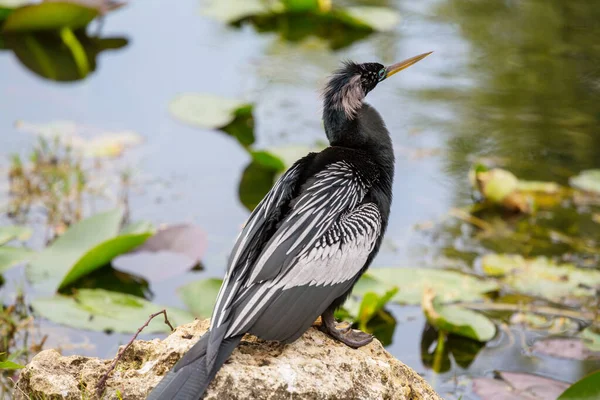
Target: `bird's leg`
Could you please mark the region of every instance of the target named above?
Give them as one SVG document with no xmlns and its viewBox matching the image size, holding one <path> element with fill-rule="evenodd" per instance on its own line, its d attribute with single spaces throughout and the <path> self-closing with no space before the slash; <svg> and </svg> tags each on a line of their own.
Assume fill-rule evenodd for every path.
<svg viewBox="0 0 600 400">
<path fill-rule="evenodd" d="M 359 330 L 352 329 L 350 324 L 344 327 L 338 327 L 340 325 L 335 321 L 333 309 L 329 308 L 321 316 L 322 322 L 321 329 L 329 335 L 352 348 L 358 348 L 368 344 L 373 340 L 373 336 Z"/>
</svg>

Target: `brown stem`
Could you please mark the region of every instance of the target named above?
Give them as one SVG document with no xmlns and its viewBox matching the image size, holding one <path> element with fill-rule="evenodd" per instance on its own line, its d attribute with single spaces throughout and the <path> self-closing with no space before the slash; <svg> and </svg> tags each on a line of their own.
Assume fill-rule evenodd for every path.
<svg viewBox="0 0 600 400">
<path fill-rule="evenodd" d="M 96 386 L 96 392 L 98 397 L 100 398 L 105 389 L 106 383 L 110 374 L 115 368 L 118 362 L 123 356 L 125 352 L 132 344 L 144 328 L 148 326 L 152 319 L 161 314 L 164 314 L 165 320 L 164 322 L 170 327 L 171 331 L 175 330 L 168 319 L 166 310 L 164 309 L 156 313 L 151 314 L 146 322 L 139 328 L 135 334 L 127 344 L 118 354 L 113 361 L 111 365 L 107 371 L 102 377 Z"/>
</svg>

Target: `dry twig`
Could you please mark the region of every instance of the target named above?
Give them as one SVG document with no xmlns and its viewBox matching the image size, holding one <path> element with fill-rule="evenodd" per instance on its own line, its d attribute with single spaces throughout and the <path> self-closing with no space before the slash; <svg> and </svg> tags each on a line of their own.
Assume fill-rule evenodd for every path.
<svg viewBox="0 0 600 400">
<path fill-rule="evenodd" d="M 165 320 L 164 322 L 170 327 L 171 331 L 175 330 L 168 319 L 166 310 L 163 309 L 159 312 L 150 315 L 148 319 L 137 331 L 131 339 L 127 344 L 117 355 L 109 368 L 99 381 L 96 387 L 96 392 L 98 397 L 100 398 L 105 389 L 106 383 L 110 374 L 115 368 L 118 362 L 123 356 L 125 352 L 132 344 L 144 328 L 148 326 L 152 319 L 161 314 L 164 314 Z"/>
</svg>

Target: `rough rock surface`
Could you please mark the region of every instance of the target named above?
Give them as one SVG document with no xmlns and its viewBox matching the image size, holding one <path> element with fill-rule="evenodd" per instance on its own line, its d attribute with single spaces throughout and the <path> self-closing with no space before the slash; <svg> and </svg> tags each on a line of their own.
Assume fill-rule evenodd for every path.
<svg viewBox="0 0 600 400">
<path fill-rule="evenodd" d="M 409 399 L 413 400 L 426 399 L 436 400 L 441 399 L 417 373 L 387 353 L 377 340 L 357 350 L 352 349 L 332 339 L 315 328 L 311 328 L 297 341 L 288 345 L 262 341 L 248 334 L 217 375 L 204 399 L 234 400 L 243 399 L 326 399 L 330 400 L 353 399 Z M 208 321 L 196 321 L 178 328 L 165 340 L 137 341 L 128 349 L 108 380 L 102 399 L 121 398 L 125 400 L 143 399 L 162 377 L 208 328 Z M 80 356 L 64 357 L 54 350 L 47 350 L 38 354 L 22 372 L 15 391 L 15 399 L 41 398 L 46 399 L 95 399 L 95 386 L 112 361 Z"/>
</svg>

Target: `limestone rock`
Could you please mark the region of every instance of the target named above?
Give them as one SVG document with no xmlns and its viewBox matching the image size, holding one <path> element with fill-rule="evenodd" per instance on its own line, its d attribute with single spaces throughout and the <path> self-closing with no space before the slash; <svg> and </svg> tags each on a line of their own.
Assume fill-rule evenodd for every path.
<svg viewBox="0 0 600 400">
<path fill-rule="evenodd" d="M 390 355 L 377 340 L 357 350 L 348 347 L 332 339 L 315 328 L 310 328 L 298 341 L 287 345 L 259 340 L 255 337 L 247 335 L 217 375 L 208 390 L 205 399 L 233 400 L 250 399 L 313 399 L 318 400 L 366 399 L 371 400 L 384 399 L 437 400 L 441 399 L 417 373 Z M 108 380 L 102 399 L 117 399 L 132 400 L 143 399 L 162 377 L 208 328 L 208 321 L 197 321 L 179 327 L 165 340 L 137 341 L 127 350 Z M 16 399 L 96 399 L 95 387 L 100 378 L 108 369 L 112 361 L 79 356 L 64 357 L 54 350 L 47 350 L 38 354 L 21 373 L 14 395 Z"/>
</svg>

